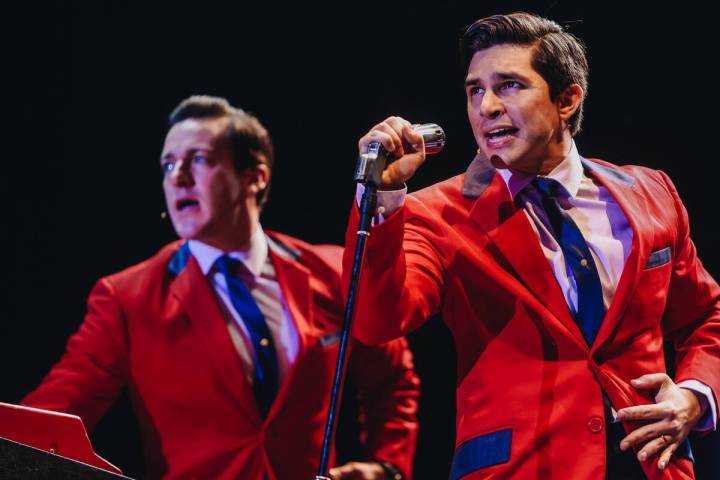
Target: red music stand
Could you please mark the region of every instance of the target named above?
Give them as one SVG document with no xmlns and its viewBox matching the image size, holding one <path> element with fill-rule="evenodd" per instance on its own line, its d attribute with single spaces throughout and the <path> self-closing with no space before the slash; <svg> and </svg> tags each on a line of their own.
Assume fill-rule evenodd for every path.
<svg viewBox="0 0 720 480">
<path fill-rule="evenodd" d="M 77 416 L 51 411 L 3 403 L 0 402 L 0 437 L 9 441 L 2 444 L 2 452 L 8 462 L 8 455 L 12 456 L 13 468 L 19 462 L 29 462 L 34 464 L 28 466 L 32 470 L 25 470 L 39 473 L 51 466 L 56 475 L 60 474 L 56 466 L 66 463 L 61 470 L 65 472 L 84 468 L 89 472 L 97 471 L 100 476 L 81 475 L 82 478 L 123 478 L 121 470 L 97 455 L 93 449 L 81 419 Z M 73 465 L 69 465 L 67 461 L 73 461 Z M 35 451 L 26 447 L 32 447 Z"/>
</svg>

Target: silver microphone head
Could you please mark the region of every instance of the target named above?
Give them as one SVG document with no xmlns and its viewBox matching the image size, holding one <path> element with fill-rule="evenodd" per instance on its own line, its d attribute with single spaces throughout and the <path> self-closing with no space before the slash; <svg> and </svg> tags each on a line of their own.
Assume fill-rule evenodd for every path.
<svg viewBox="0 0 720 480">
<path fill-rule="evenodd" d="M 422 124 L 412 124 L 413 130 L 422 135 L 425 143 L 425 154 L 435 154 L 439 152 L 444 148 L 446 141 L 446 137 L 444 131 L 439 125 L 432 123 L 426 123 Z"/>
</svg>

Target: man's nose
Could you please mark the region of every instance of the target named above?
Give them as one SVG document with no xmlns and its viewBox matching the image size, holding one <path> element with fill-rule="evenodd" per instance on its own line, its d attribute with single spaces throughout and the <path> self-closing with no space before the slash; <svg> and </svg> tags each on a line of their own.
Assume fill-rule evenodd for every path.
<svg viewBox="0 0 720 480">
<path fill-rule="evenodd" d="M 479 109 L 480 115 L 485 118 L 492 119 L 498 117 L 503 111 L 504 107 L 499 97 L 493 92 L 490 90 L 484 93 L 481 101 Z"/>
</svg>

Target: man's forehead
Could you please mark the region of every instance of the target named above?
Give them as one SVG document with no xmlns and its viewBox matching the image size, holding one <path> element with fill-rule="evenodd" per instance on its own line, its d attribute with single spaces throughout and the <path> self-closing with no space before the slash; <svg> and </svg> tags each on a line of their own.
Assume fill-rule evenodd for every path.
<svg viewBox="0 0 720 480">
<path fill-rule="evenodd" d="M 163 154 L 169 153 L 175 149 L 196 148 L 203 145 L 210 146 L 218 140 L 223 138 L 228 122 L 228 118 L 188 118 L 177 123 L 171 127 L 165 139 L 164 145 Z"/>
<path fill-rule="evenodd" d="M 469 65 L 466 80 L 486 79 L 496 77 L 502 78 L 516 74 L 527 74 L 534 70 L 531 63 L 534 46 L 530 46 L 509 44 L 500 44 L 476 52 L 473 56 Z"/>
</svg>

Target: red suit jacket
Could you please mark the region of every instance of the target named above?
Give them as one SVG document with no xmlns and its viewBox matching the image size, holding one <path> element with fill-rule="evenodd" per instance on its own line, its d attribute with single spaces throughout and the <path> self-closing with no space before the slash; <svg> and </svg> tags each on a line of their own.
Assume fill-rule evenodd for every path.
<svg viewBox="0 0 720 480">
<path fill-rule="evenodd" d="M 677 353 L 677 380 L 698 379 L 712 388 L 716 401 L 720 392 L 720 289 L 700 263 L 689 235 L 687 214 L 671 181 L 661 172 L 639 167 L 617 167 L 604 162 L 582 160 L 586 170 L 609 190 L 623 209 L 634 231 L 633 245 L 615 295 L 594 344 L 588 349 L 525 213 L 514 205 L 504 181 L 486 161 L 478 157 L 465 173 L 408 196 L 405 206 L 374 228 L 368 241 L 359 297 L 373 300 L 358 302 L 354 336 L 364 343 L 380 342 L 406 334 L 439 310 L 453 333 L 457 352 L 457 439 L 451 479 L 605 479 L 605 429 L 601 388 L 606 392 L 615 409 L 654 402 L 650 393 L 634 390 L 629 381 L 643 374 L 664 371 L 663 340 L 674 340 Z M 648 478 L 692 479 L 692 463 L 677 456 L 663 474 L 652 461 L 644 467 Z M 344 270 L 349 278 L 358 214 L 354 208 L 348 230 Z M 628 423 L 626 431 L 638 427 Z"/>
<path fill-rule="evenodd" d="M 87 317 L 77 333 L 69 339 L 66 353 L 34 392 L 22 401 L 27 405 L 76 414 L 92 429 L 123 387 L 128 387 L 143 436 L 148 478 L 308 480 L 317 473 L 330 389 L 338 350 L 339 326 L 343 311 L 340 288 L 340 247 L 312 246 L 287 236 L 269 233 L 270 255 L 280 285 L 300 336 L 300 348 L 295 362 L 283 384 L 267 418 L 262 419 L 210 284 L 185 245 L 171 243 L 149 260 L 98 281 L 89 298 Z M 373 348 L 354 343 L 349 371 L 359 390 L 368 457 L 394 464 L 410 479 L 417 426 L 415 417 L 419 387 L 405 339 Z"/>
</svg>

